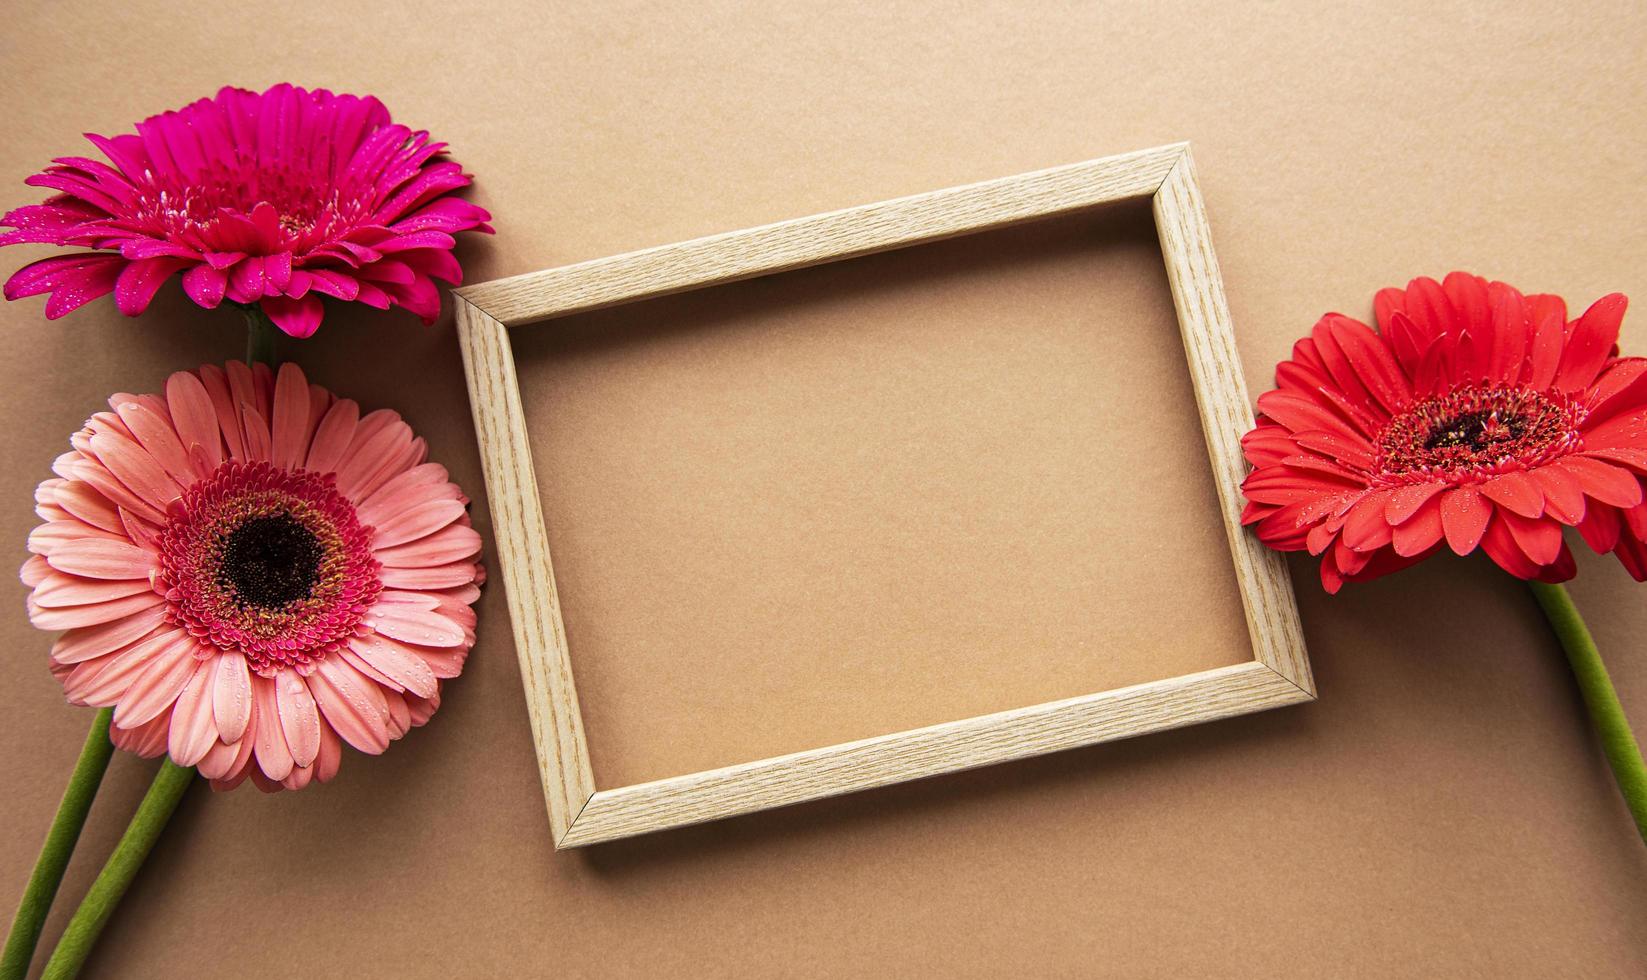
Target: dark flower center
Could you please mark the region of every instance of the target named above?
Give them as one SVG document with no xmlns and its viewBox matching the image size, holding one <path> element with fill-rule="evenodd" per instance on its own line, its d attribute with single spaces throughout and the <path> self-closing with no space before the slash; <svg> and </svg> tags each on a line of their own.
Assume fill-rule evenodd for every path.
<svg viewBox="0 0 1647 980">
<path fill-rule="evenodd" d="M 1480 410 L 1467 412 L 1437 424 L 1424 442 L 1424 448 L 1431 451 L 1454 447 L 1466 447 L 1470 452 L 1481 454 L 1498 444 L 1512 443 L 1521 437 L 1526 430 L 1527 419 L 1519 414 L 1501 418 L 1496 411 Z"/>
<path fill-rule="evenodd" d="M 338 492 L 332 474 L 231 460 L 186 490 L 178 506 L 172 509 L 157 541 L 162 570 L 156 585 L 169 601 L 169 618 L 214 649 L 240 652 L 259 676 L 272 677 L 285 667 L 307 672 L 347 641 L 382 590 L 379 565 L 372 553 L 372 529 L 361 524 L 353 504 Z"/>
<path fill-rule="evenodd" d="M 1384 482 L 1401 483 L 1435 479 L 1466 480 L 1508 469 L 1534 467 L 1571 451 L 1579 443 L 1578 426 L 1584 415 L 1583 407 L 1564 394 L 1511 387 L 1466 385 L 1414 403 L 1391 419 L 1377 438 L 1377 472 Z"/>
<path fill-rule="evenodd" d="M 324 549 L 315 534 L 288 513 L 251 518 L 233 530 L 224 543 L 218 577 L 220 585 L 230 591 L 238 605 L 272 609 L 282 608 L 295 601 L 309 598 L 318 579 Z"/>
</svg>

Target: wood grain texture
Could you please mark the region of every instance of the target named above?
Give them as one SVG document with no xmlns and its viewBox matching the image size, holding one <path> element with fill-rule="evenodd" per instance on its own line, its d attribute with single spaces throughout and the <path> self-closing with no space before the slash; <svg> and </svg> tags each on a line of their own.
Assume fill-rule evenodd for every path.
<svg viewBox="0 0 1647 980">
<path fill-rule="evenodd" d="M 576 847 L 946 773 L 1223 718 L 1309 700 L 1310 696 L 1267 666 L 1252 662 L 698 773 L 597 792 L 559 846 Z"/>
<path fill-rule="evenodd" d="M 458 298 L 456 320 L 489 501 L 491 531 L 505 587 L 553 837 L 561 840 L 595 789 L 554 578 L 511 347 L 505 326 L 472 305 Z"/>
<path fill-rule="evenodd" d="M 687 241 L 464 287 L 457 294 L 509 327 L 733 281 L 831 262 L 1005 226 L 1153 193 L 1185 148 L 1176 144 L 994 180 L 960 186 Z"/>
<path fill-rule="evenodd" d="M 1311 700 L 1315 694 L 1292 589 L 1282 561 L 1241 526 L 1242 436 L 1254 423 L 1204 208 L 1187 144 L 1173 145 L 769 225 L 467 287 L 459 291 L 458 320 L 503 577 L 506 583 L 556 847 L 576 847 Z M 586 747 L 507 329 L 545 319 L 976 232 L 1128 198 L 1150 196 L 1254 653 L 1253 662 L 627 787 L 596 791 Z"/>
<path fill-rule="evenodd" d="M 1207 445 L 1218 497 L 1256 660 L 1277 671 L 1313 698 L 1315 690 L 1292 586 L 1281 555 L 1265 547 L 1241 523 L 1243 500 L 1240 485 L 1248 469 L 1239 442 L 1254 423 L 1222 280 L 1212 245 L 1210 229 L 1191 154 L 1187 146 L 1153 199 L 1153 210 Z"/>
</svg>

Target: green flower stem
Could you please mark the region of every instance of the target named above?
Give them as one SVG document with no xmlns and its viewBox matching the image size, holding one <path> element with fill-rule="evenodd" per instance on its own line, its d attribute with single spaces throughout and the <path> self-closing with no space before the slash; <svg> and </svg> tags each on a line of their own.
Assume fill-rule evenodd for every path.
<svg viewBox="0 0 1647 980">
<path fill-rule="evenodd" d="M 1643 839 L 1647 842 L 1647 768 L 1611 681 L 1590 633 L 1566 589 L 1558 584 L 1535 582 L 1528 583 L 1565 651 L 1598 738 L 1622 794 Z"/>
<path fill-rule="evenodd" d="M 248 364 L 265 363 L 272 368 L 279 365 L 278 342 L 281 332 L 259 305 L 242 306 L 248 329 L 248 338 L 246 359 Z"/>
<path fill-rule="evenodd" d="M 46 966 L 43 976 L 47 980 L 68 980 L 78 974 L 102 930 L 134 878 L 188 788 L 194 781 L 195 769 L 176 766 L 168 757 L 162 764 L 130 824 L 70 922 Z"/>
<path fill-rule="evenodd" d="M 27 973 L 43 926 L 113 751 L 109 735 L 112 709 L 103 709 L 96 712 L 89 732 L 18 908 L 0 960 L 0 980 L 21 980 Z"/>
</svg>

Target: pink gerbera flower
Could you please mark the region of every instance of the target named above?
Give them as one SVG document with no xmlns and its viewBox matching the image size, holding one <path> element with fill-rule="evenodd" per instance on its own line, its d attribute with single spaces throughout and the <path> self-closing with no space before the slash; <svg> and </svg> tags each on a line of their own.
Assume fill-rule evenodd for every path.
<svg viewBox="0 0 1647 980">
<path fill-rule="evenodd" d="M 1517 577 L 1555 583 L 1572 577 L 1576 568 L 1562 530 L 1571 526 L 1595 552 L 1613 552 L 1636 580 L 1647 580 L 1647 508 L 1641 478 L 1647 471 L 1647 359 L 1617 357 L 1616 343 L 1627 300 L 1617 293 L 1602 298 L 1570 322 L 1564 301 L 1553 295 L 1523 295 L 1511 286 L 1455 271 L 1440 283 L 1426 277 L 1376 294 L 1377 330 L 1341 314 L 1327 314 L 1276 370 L 1277 389 L 1260 396 L 1258 425 L 1242 441 L 1253 470 L 1242 486 L 1249 501 L 1243 519 L 1272 547 L 1321 555 L 1321 580 L 1329 591 L 1413 564 L 1445 547 L 1462 556 L 1479 547 L 1501 567 Z"/>
<path fill-rule="evenodd" d="M 92 416 L 36 494 L 42 523 L 29 538 L 32 555 L 22 568 L 31 620 L 41 629 L 66 630 L 51 649 L 52 669 L 72 703 L 114 708 L 112 736 L 117 745 L 148 757 L 168 751 L 178 766 L 195 766 L 219 788 L 231 788 L 249 775 L 265 791 L 329 780 L 338 770 L 342 741 L 373 755 L 437 710 L 443 681 L 458 676 L 473 641 L 481 540 L 469 524 L 466 499 L 396 413 L 382 409 L 362 416 L 356 403 L 309 384 L 300 369 L 231 363 L 172 375 L 162 395 L 114 395 L 109 410 Z"/>
<path fill-rule="evenodd" d="M 7 281 L 3 294 L 10 300 L 50 292 L 45 315 L 53 319 L 113 290 L 120 312 L 138 316 L 167 279 L 180 272 L 185 293 L 203 308 L 216 308 L 224 300 L 259 309 L 288 335 L 310 337 L 321 324 L 323 295 L 385 309 L 399 304 L 430 324 L 439 316 L 440 300 L 433 279 L 460 283 L 462 270 L 451 253 L 457 231 L 491 231 L 486 210 L 450 194 L 471 180 L 427 133 L 394 123 L 379 100 L 280 84 L 261 94 L 234 88 L 138 123 L 136 135 L 86 136 L 111 162 L 68 156 L 26 182 L 60 192 L 41 204 L 22 207 L 5 214 L 0 244 L 41 243 L 101 250 L 52 257 L 26 266 Z"/>
</svg>

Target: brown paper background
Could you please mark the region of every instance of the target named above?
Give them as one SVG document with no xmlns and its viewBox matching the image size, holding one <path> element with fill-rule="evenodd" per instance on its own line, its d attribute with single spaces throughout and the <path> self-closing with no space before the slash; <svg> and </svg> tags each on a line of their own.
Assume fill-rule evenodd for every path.
<svg viewBox="0 0 1647 980">
<path fill-rule="evenodd" d="M 515 349 L 558 580 L 599 786 L 617 786 L 1238 663 L 1252 656 L 1148 203 L 640 304 L 515 332 Z"/>
<path fill-rule="evenodd" d="M 481 600 L 481 642 L 435 721 L 375 760 L 351 754 L 333 785 L 280 797 L 192 792 L 109 928 L 88 973 L 115 976 L 786 975 L 1636 976 L 1647 970 L 1647 860 L 1590 739 L 1564 663 L 1524 590 L 1479 561 L 1443 561 L 1325 598 L 1307 560 L 1292 565 L 1322 699 L 1316 704 L 565 854 L 550 849 L 501 588 Z M 1327 13 L 1307 4 L 1032 8 L 1018 4 L 508 5 L 137 6 L 66 3 L 8 9 L 0 206 L 38 198 L 18 182 L 52 156 L 85 152 L 79 131 L 112 132 L 232 81 L 257 87 L 283 79 L 380 94 L 398 116 L 452 142 L 500 230 L 462 253 L 474 281 L 726 229 L 1188 138 L 1194 141 L 1249 384 L 1259 391 L 1292 341 L 1328 308 L 1365 315 L 1376 287 L 1462 266 L 1584 303 L 1611 289 L 1647 297 L 1646 19 L 1632 4 L 1482 10 L 1429 3 Z M 561 562 L 603 783 L 1082 690 L 1141 667 L 1139 637 L 1183 668 L 1232 660 L 1229 586 L 1210 559 L 1210 497 L 1192 465 L 1187 385 L 1171 366 L 1161 274 L 1136 217 L 1066 222 L 583 318 L 537 344 L 530 370 L 538 450 L 558 460 L 549 496 L 579 519 L 552 529 Z M 234 314 L 198 312 L 172 289 L 139 321 L 101 303 L 47 325 L 37 299 L 0 308 L 0 397 L 8 432 L 0 530 L 21 558 L 33 483 L 109 390 L 153 390 L 170 370 L 237 354 L 243 334 Z M 316 380 L 403 412 L 478 497 L 479 469 L 450 325 L 336 313 L 298 356 Z M 0 914 L 9 914 L 89 717 L 63 705 L 13 583 L 4 615 Z M 861 528 L 910 489 L 949 494 L 965 526 L 933 545 L 959 583 L 931 606 L 877 594 Z M 1634 718 L 1647 719 L 1643 592 L 1610 560 L 1583 560 L 1576 588 Z M 64 891 L 82 894 L 154 765 L 117 756 Z M 816 603 L 772 587 L 761 617 L 735 617 L 730 600 L 761 583 L 726 571 L 725 556 L 769 572 L 798 556 L 824 569 Z M 805 435 L 823 445 L 864 447 L 871 494 L 768 432 L 814 419 L 803 398 L 852 423 Z M 1045 453 L 1065 424 L 1151 474 L 1161 493 L 1130 497 L 1139 525 L 1106 506 L 1125 483 L 1093 457 Z M 966 462 L 909 436 L 927 430 L 1017 465 L 990 474 L 990 500 L 958 492 L 939 470 Z M 913 507 L 884 552 L 915 594 L 939 575 L 918 554 L 940 517 Z M 637 470 L 650 439 L 690 489 L 721 486 L 733 499 L 665 501 Z M 757 529 L 794 527 L 806 488 L 827 491 L 836 537 L 757 541 Z M 1014 543 L 993 531 L 1050 514 L 1080 529 Z M 696 602 L 677 569 L 726 576 L 718 608 Z M 1031 511 L 1034 463 L 1060 466 L 1041 511 Z M 789 394 L 777 415 L 739 427 L 736 409 Z M 1110 424 L 1124 391 L 1155 396 L 1127 425 Z M 783 510 L 728 517 L 776 486 Z M 1114 339 L 1139 366 L 1124 377 L 1102 359 Z M 1640 310 L 1625 323 L 1624 346 L 1647 350 Z M 682 415 L 659 414 L 657 395 L 685 387 Z M 862 621 L 871 601 L 897 613 L 889 630 Z M 966 380 L 1006 377 L 1014 387 L 966 392 Z M 646 439 L 615 447 L 627 414 Z M 974 616 L 972 646 L 945 611 Z M 1080 546 L 1101 539 L 1120 553 L 1096 559 Z M 5 251 L 6 271 L 45 250 Z"/>
</svg>

